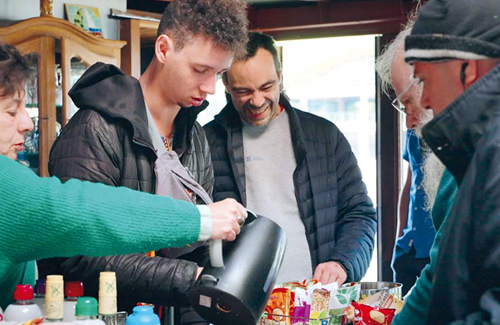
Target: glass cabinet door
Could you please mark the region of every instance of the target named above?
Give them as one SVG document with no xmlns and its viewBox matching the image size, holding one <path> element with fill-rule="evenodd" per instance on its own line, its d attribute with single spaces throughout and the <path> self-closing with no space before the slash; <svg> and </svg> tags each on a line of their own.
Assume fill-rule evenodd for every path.
<svg viewBox="0 0 500 325">
<path fill-rule="evenodd" d="M 26 109 L 34 124 L 34 130 L 25 134 L 25 140 L 22 151 L 18 153 L 18 161 L 26 166 L 31 168 L 37 175 L 39 171 L 39 123 L 39 114 L 37 90 L 37 81 L 35 78 L 33 81 L 25 85 L 25 91 Z"/>
</svg>

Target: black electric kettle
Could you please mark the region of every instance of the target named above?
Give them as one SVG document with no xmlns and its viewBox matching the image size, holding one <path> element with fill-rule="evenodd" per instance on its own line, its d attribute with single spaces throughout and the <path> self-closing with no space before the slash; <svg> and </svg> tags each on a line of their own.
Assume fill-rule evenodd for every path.
<svg viewBox="0 0 500 325">
<path fill-rule="evenodd" d="M 216 241 L 210 249 L 212 265 L 207 265 L 191 289 L 190 294 L 191 306 L 206 320 L 217 325 L 254 325 L 258 322 L 272 291 L 283 260 L 286 247 L 286 235 L 284 230 L 274 222 L 262 216 L 257 216 L 248 210 L 248 217 L 235 241 L 223 243 L 223 258 L 214 256 L 218 250 Z M 214 266 L 217 262 L 219 266 Z"/>
</svg>

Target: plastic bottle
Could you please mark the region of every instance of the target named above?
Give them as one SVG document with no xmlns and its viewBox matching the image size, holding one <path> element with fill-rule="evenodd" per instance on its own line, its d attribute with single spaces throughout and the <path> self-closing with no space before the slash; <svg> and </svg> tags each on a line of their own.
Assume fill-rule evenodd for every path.
<svg viewBox="0 0 500 325">
<path fill-rule="evenodd" d="M 71 321 L 76 325 L 106 325 L 103 321 L 97 318 L 98 311 L 98 307 L 97 300 L 92 297 L 79 297 L 77 301 L 75 309 L 75 316 L 76 320 Z"/>
<path fill-rule="evenodd" d="M 99 285 L 99 314 L 102 320 L 108 325 L 117 325 L 117 301 L 116 278 L 116 272 L 100 272 Z"/>
<path fill-rule="evenodd" d="M 46 279 L 37 279 L 36 282 L 34 289 L 34 295 L 33 302 L 37 304 L 43 313 L 44 313 L 45 309 L 45 301 L 46 283 Z"/>
<path fill-rule="evenodd" d="M 84 292 L 83 283 L 78 281 L 72 281 L 66 283 L 65 290 L 65 294 L 66 298 L 64 302 L 64 322 L 70 322 L 76 319 L 75 316 L 75 307 L 77 303 L 78 298 L 83 296 Z M 97 309 L 97 304 L 96 307 Z"/>
<path fill-rule="evenodd" d="M 49 275 L 46 280 L 45 313 L 46 321 L 50 322 L 57 321 L 62 321 L 64 317 L 64 283 L 62 275 Z"/>
<path fill-rule="evenodd" d="M 33 288 L 29 285 L 17 285 L 13 295 L 15 303 L 9 305 L 5 311 L 5 321 L 12 322 L 25 322 L 30 320 L 36 318 L 42 317 L 42 313 L 40 309 L 37 304 L 32 301 L 33 297 Z"/>
<path fill-rule="evenodd" d="M 133 308 L 133 313 L 127 317 L 125 325 L 160 325 L 160 321 L 158 316 L 154 312 L 152 307 L 148 306 L 137 306 Z"/>
</svg>

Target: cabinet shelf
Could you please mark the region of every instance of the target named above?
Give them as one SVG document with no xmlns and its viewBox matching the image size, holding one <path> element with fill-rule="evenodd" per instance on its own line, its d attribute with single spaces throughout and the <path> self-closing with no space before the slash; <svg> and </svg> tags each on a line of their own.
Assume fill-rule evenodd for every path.
<svg viewBox="0 0 500 325">
<path fill-rule="evenodd" d="M 98 38 L 65 20 L 52 17 L 39 17 L 21 21 L 9 26 L 0 28 L 0 42 L 4 42 L 15 46 L 23 53 L 37 52 L 40 57 L 38 63 L 38 77 L 37 104 L 28 104 L 27 108 L 38 108 L 39 122 L 39 176 L 48 176 L 48 162 L 49 152 L 56 136 L 56 122 L 58 117 L 63 127 L 70 117 L 70 99 L 67 93 L 71 86 L 71 74 L 72 64 L 71 60 L 75 58 L 89 66 L 99 61 L 120 66 L 120 50 L 127 42 Z M 56 106 L 56 53 L 57 55 L 57 63 L 61 65 L 63 101 L 62 106 Z"/>
</svg>

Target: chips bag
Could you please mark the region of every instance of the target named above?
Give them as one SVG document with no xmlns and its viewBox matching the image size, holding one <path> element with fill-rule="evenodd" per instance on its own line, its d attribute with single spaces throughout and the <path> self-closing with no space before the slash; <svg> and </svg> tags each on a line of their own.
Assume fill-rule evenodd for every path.
<svg viewBox="0 0 500 325">
<path fill-rule="evenodd" d="M 352 304 L 354 308 L 354 325 L 390 325 L 395 315 L 395 309 L 383 309 L 353 302 Z"/>
</svg>

